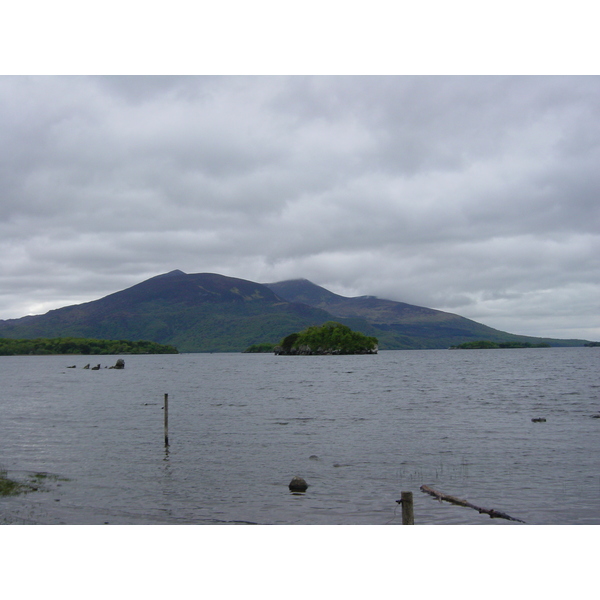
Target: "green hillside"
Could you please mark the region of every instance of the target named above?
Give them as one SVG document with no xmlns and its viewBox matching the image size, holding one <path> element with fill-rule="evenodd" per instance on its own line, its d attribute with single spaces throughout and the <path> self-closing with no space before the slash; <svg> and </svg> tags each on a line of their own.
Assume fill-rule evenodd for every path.
<svg viewBox="0 0 600 600">
<path fill-rule="evenodd" d="M 345 298 L 305 280 L 263 284 L 209 273 L 187 274 L 180 271 L 171 271 L 94 301 L 53 310 L 45 314 L 0 321 L 0 338 L 18 339 L 53 338 L 90 338 L 104 340 L 150 341 L 174 346 L 181 352 L 241 352 L 252 346 L 263 344 L 275 344 L 287 335 L 334 320 L 366 336 L 379 338 L 379 349 L 413 349 L 444 348 L 474 341 L 547 343 L 554 346 L 583 346 L 585 340 L 559 340 L 522 336 L 506 333 L 450 313 L 372 297 Z"/>
<path fill-rule="evenodd" d="M 324 311 L 281 299 L 265 286 L 244 280 L 212 274 L 187 275 L 177 270 L 148 280 L 127 289 L 91 302 L 52 310 L 45 314 L 0 322 L 0 337 L 7 338 L 75 337 L 105 339 L 149 340 L 162 344 L 174 345 L 180 352 L 217 352 L 240 351 L 253 344 L 273 342 L 293 331 L 330 320 L 330 315 Z"/>
<path fill-rule="evenodd" d="M 348 298 L 333 293 L 305 279 L 297 279 L 265 285 L 270 289 L 283 298 L 292 302 L 303 302 L 309 305 L 326 311 L 338 319 L 344 319 L 344 323 L 365 334 L 379 338 L 380 349 L 439 349 L 483 339 L 498 343 L 518 342 L 535 344 L 546 343 L 552 346 L 583 346 L 584 340 L 567 340 L 529 337 L 500 331 L 455 314 L 394 301 L 368 296 Z"/>
</svg>

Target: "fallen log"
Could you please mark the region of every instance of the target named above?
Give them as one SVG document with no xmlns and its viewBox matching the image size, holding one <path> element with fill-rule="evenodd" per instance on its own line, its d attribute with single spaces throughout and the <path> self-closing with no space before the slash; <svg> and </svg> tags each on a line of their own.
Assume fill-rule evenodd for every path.
<svg viewBox="0 0 600 600">
<path fill-rule="evenodd" d="M 503 512 L 492 509 L 488 509 L 477 506 L 465 500 L 439 492 L 426 485 L 422 485 L 420 488 L 421 491 L 430 495 L 441 501 L 445 501 L 457 505 L 471 508 L 478 511 L 481 514 L 488 514 L 492 518 L 499 518 L 524 523 L 525 521 L 511 516 Z"/>
</svg>

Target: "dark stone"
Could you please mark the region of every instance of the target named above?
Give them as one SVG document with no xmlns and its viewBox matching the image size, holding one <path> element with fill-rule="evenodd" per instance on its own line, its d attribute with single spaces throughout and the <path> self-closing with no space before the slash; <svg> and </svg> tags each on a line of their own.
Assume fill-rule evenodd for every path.
<svg viewBox="0 0 600 600">
<path fill-rule="evenodd" d="M 295 492 L 305 492 L 308 487 L 307 483 L 304 479 L 300 477 L 294 476 L 288 486 L 290 491 Z"/>
<path fill-rule="evenodd" d="M 125 365 L 124 359 L 118 359 L 115 365 L 110 367 L 110 369 L 124 369 Z"/>
<path fill-rule="evenodd" d="M 546 418 L 532 418 L 531 421 L 534 422 L 538 423 L 541 422 L 546 422 Z"/>
</svg>

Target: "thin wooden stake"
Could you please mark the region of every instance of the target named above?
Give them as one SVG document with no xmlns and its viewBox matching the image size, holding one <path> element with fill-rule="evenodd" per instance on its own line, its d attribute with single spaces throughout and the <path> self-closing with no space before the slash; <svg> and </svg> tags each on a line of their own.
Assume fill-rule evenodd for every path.
<svg viewBox="0 0 600 600">
<path fill-rule="evenodd" d="M 402 516 L 402 525 L 414 525 L 413 497 L 412 492 L 408 491 L 402 491 L 401 494 Z"/>
<path fill-rule="evenodd" d="M 168 395 L 166 392 L 164 395 L 164 436 L 165 446 L 169 446 L 168 433 Z"/>
</svg>

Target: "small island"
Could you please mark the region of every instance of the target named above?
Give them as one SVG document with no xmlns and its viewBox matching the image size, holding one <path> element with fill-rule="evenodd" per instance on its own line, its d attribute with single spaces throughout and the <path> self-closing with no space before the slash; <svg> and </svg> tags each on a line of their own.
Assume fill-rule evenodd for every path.
<svg viewBox="0 0 600 600">
<path fill-rule="evenodd" d="M 547 348 L 551 346 L 546 343 L 540 343 L 534 344 L 527 342 L 502 342 L 498 343 L 486 340 L 478 340 L 476 341 L 468 342 L 458 345 L 449 347 L 450 350 L 459 349 L 489 349 L 512 348 Z"/>
<path fill-rule="evenodd" d="M 312 326 L 299 333 L 293 333 L 285 337 L 273 350 L 276 355 L 345 355 L 368 354 L 378 354 L 378 339 L 353 331 L 349 327 L 330 320 L 321 326 Z"/>
<path fill-rule="evenodd" d="M 25 339 L 0 338 L 0 356 L 27 355 L 103 355 L 126 354 L 178 354 L 178 350 L 174 346 L 159 344 L 155 342 L 147 341 L 106 340 L 83 338 L 67 338 L 47 338 Z"/>
</svg>

